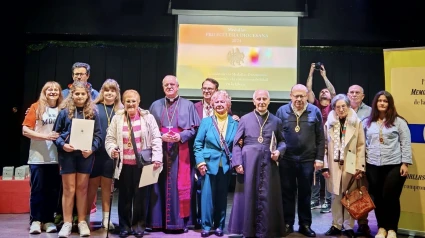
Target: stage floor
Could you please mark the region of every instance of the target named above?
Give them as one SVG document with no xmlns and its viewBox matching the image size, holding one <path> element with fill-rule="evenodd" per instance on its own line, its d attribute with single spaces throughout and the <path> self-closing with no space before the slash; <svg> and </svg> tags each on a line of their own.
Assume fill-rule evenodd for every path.
<svg viewBox="0 0 425 238">
<path fill-rule="evenodd" d="M 48 233 L 42 232 L 42 234 L 36 235 L 29 235 L 29 213 L 24 214 L 0 214 L 0 237 L 10 238 L 17 237 L 25 237 L 50 238 L 57 237 L 57 233 Z M 321 214 L 320 209 L 312 210 L 313 218 L 312 228 L 316 233 L 318 237 L 328 237 L 323 234 L 330 228 L 332 218 L 331 213 Z M 97 212 L 91 215 L 91 237 L 106 237 L 106 230 L 102 228 L 100 226 L 102 216 L 100 194 L 98 192 Z M 201 230 L 189 230 L 189 232 L 185 234 L 166 234 L 162 232 L 151 232 L 144 237 L 152 238 L 175 237 L 201 237 L 200 234 Z M 115 192 L 113 201 L 112 214 L 111 219 L 114 224 L 118 224 L 117 207 L 117 198 L 118 200 L 117 192 Z M 369 225 L 372 231 L 373 237 L 377 232 L 376 221 L 374 213 L 372 212 L 368 216 L 369 221 Z M 228 206 L 227 221 L 230 214 L 232 204 L 233 194 L 229 194 L 228 199 Z M 297 232 L 295 232 L 286 237 L 305 237 Z M 71 237 L 80 237 L 77 230 L 72 233 Z M 109 234 L 109 237 L 118 237 L 118 234 Z M 298 226 L 296 223 L 293 230 L 298 231 Z M 225 237 L 230 236 L 225 229 Z M 407 237 L 409 236 L 398 235 L 399 238 Z M 210 237 L 216 237 L 213 233 Z M 357 229 L 357 224 L 354 228 Z M 228 223 L 226 220 L 226 226 Z"/>
</svg>

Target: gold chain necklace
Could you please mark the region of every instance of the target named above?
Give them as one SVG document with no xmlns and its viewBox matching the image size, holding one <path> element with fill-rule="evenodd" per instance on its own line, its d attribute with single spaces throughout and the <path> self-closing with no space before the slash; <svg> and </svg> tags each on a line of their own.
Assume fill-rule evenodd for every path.
<svg viewBox="0 0 425 238">
<path fill-rule="evenodd" d="M 385 119 L 381 120 L 379 119 L 377 120 L 377 124 L 379 127 L 379 140 L 381 144 L 384 144 L 383 132 L 383 128 L 385 124 Z"/>
<path fill-rule="evenodd" d="M 164 104 L 166 111 L 168 121 L 168 125 L 167 127 L 169 132 L 173 126 L 171 125 L 173 121 L 173 119 L 175 115 L 176 111 L 178 107 L 180 97 L 179 99 L 178 97 L 176 104 L 176 105 L 173 112 L 172 113 L 171 120 L 168 112 L 168 109 L 166 103 L 166 99 L 164 100 Z M 172 106 L 171 104 L 170 107 Z"/>
<path fill-rule="evenodd" d="M 263 135 L 262 137 L 263 132 L 263 128 L 269 117 L 270 113 L 266 112 L 268 113 L 266 118 L 262 126 L 261 124 L 258 117 L 255 112 L 254 110 L 254 113 L 258 122 L 258 123 L 260 127 L 260 135 L 257 140 L 258 140 L 259 143 L 262 143 L 264 140 Z"/>
<path fill-rule="evenodd" d="M 114 110 L 115 105 L 113 106 L 111 111 L 109 115 L 108 114 L 108 113 L 105 103 L 103 103 L 105 112 L 107 116 L 108 126 L 110 125 L 111 117 L 112 119 L 112 114 Z"/>
<path fill-rule="evenodd" d="M 299 121 L 300 116 L 296 113 L 294 113 L 296 117 L 296 120 L 297 124 L 295 128 L 295 132 L 297 132 L 297 134 L 300 130 Z"/>
</svg>

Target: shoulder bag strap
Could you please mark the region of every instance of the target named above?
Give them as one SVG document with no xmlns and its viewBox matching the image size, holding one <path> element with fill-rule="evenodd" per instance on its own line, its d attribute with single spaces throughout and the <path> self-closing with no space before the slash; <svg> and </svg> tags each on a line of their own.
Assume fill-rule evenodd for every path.
<svg viewBox="0 0 425 238">
<path fill-rule="evenodd" d="M 214 126 L 217 131 L 218 135 L 219 133 L 221 143 L 224 148 L 225 152 L 227 156 L 231 163 L 231 158 L 229 149 L 226 142 L 220 132 L 216 121 L 215 117 L 212 117 L 213 123 Z"/>
<path fill-rule="evenodd" d="M 134 135 L 132 127 L 130 127 L 128 126 L 128 129 L 130 129 L 131 137 L 132 147 L 134 151 L 136 163 L 139 168 L 140 168 L 141 164 L 140 157 L 139 159 L 139 154 L 137 150 L 137 144 L 136 144 Z M 132 124 L 131 123 L 131 121 L 128 115 L 128 113 L 126 113 L 127 119 L 127 125 L 130 125 L 128 123 Z"/>
</svg>

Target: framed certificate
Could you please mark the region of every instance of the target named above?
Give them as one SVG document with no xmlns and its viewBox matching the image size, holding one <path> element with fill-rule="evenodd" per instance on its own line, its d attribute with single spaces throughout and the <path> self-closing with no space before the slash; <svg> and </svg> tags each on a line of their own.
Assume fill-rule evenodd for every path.
<svg viewBox="0 0 425 238">
<path fill-rule="evenodd" d="M 91 150 L 92 146 L 94 127 L 94 120 L 76 119 L 75 117 L 72 121 L 70 137 L 70 142 L 69 144 L 73 146 L 75 150 Z"/>
</svg>

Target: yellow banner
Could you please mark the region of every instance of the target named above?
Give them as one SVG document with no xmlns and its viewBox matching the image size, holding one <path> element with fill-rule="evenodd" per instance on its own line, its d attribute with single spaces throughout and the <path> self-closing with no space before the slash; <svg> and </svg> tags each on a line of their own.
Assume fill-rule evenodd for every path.
<svg viewBox="0 0 425 238">
<path fill-rule="evenodd" d="M 401 215 L 399 223 L 399 228 L 402 233 L 406 233 L 410 235 L 425 235 L 425 47 L 417 47 L 419 48 L 389 49 L 384 50 L 385 76 L 385 87 L 393 96 L 398 113 L 408 121 L 412 139 L 413 166 L 409 166 L 409 174 L 403 189 L 401 197 Z"/>
</svg>

